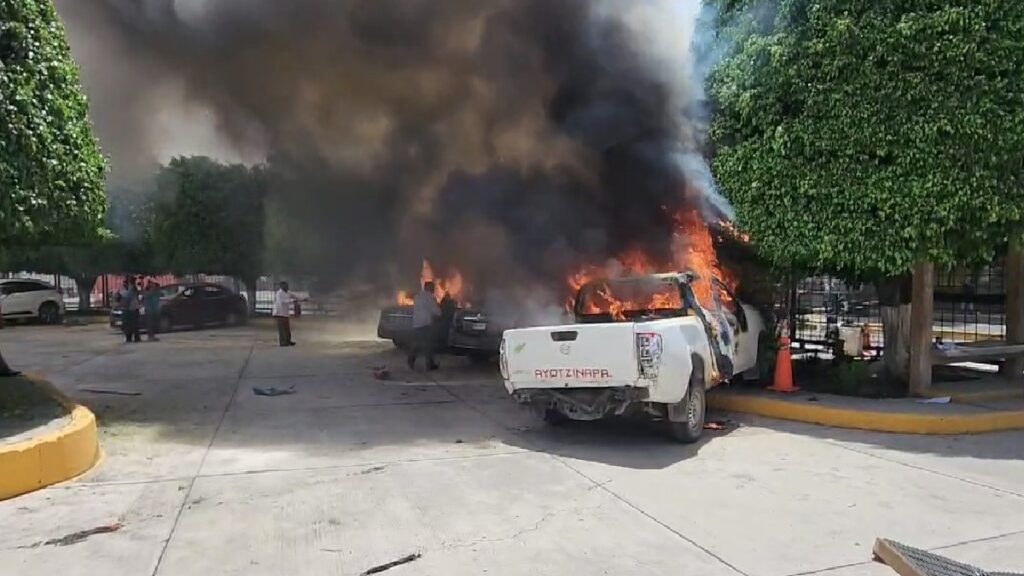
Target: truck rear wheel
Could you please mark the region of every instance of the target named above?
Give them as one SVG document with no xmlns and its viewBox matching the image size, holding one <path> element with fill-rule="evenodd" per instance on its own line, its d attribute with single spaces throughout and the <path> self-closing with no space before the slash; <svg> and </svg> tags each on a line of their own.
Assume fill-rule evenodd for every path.
<svg viewBox="0 0 1024 576">
<path fill-rule="evenodd" d="M 669 417 L 669 430 L 673 438 L 683 443 L 693 443 L 700 439 L 703 433 L 706 411 L 706 392 L 702 366 L 694 365 L 689 384 L 688 390 L 681 403 L 668 407 Z"/>
</svg>

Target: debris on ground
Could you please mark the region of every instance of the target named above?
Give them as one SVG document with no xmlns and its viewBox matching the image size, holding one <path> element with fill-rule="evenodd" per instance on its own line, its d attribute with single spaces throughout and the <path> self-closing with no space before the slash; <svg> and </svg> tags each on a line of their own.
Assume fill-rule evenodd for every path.
<svg viewBox="0 0 1024 576">
<path fill-rule="evenodd" d="M 1024 575 L 1001 572 L 991 572 L 966 564 L 923 550 L 911 547 L 892 540 L 877 538 L 873 548 L 874 560 L 888 566 L 901 576 L 1024 576 Z"/>
<path fill-rule="evenodd" d="M 361 576 L 368 576 L 386 571 L 398 566 L 413 562 L 421 558 L 422 554 L 420 553 L 413 553 L 388 563 L 373 567 L 362 573 Z"/>
<path fill-rule="evenodd" d="M 387 466 L 381 465 L 379 466 L 375 466 L 364 470 L 359 473 L 361 475 L 366 475 L 381 472 L 386 470 Z"/>
<path fill-rule="evenodd" d="M 28 546 L 28 548 L 36 548 L 40 546 L 67 546 L 79 543 L 95 535 L 112 533 L 118 531 L 123 527 L 122 523 L 118 522 L 113 524 L 100 526 L 93 528 L 72 533 L 64 536 Z"/>
<path fill-rule="evenodd" d="M 938 397 L 918 400 L 919 403 L 928 404 L 948 404 L 953 400 L 949 395 L 944 397 Z"/>
<path fill-rule="evenodd" d="M 292 386 L 286 389 L 280 389 L 272 386 L 270 387 L 253 387 L 253 391 L 255 395 L 272 397 L 279 396 L 288 395 L 296 393 L 294 386 Z"/>
<path fill-rule="evenodd" d="M 809 402 L 816 402 L 820 401 L 818 397 L 814 396 L 811 396 L 807 398 L 808 403 Z"/>
<path fill-rule="evenodd" d="M 95 388 L 79 388 L 78 390 L 83 392 L 95 394 L 106 395 L 131 396 L 141 396 L 142 392 L 126 390 L 103 389 Z"/>
<path fill-rule="evenodd" d="M 705 430 L 720 431 L 724 431 L 729 429 L 729 421 L 710 421 L 705 423 L 703 427 Z"/>
<path fill-rule="evenodd" d="M 390 372 L 386 366 L 381 365 L 372 367 L 373 377 L 379 380 L 388 380 L 390 377 Z"/>
<path fill-rule="evenodd" d="M 456 439 L 454 443 L 457 444 L 463 444 L 464 442 L 464 440 L 462 439 Z"/>
</svg>

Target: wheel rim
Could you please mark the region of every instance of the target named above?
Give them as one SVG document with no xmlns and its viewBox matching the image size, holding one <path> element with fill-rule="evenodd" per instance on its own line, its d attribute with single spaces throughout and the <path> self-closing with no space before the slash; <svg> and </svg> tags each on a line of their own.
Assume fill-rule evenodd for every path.
<svg viewBox="0 0 1024 576">
<path fill-rule="evenodd" d="M 691 397 L 687 409 L 687 419 L 688 425 L 691 430 L 696 430 L 699 425 L 700 427 L 700 420 L 703 409 L 703 404 L 702 395 L 691 393 Z"/>
</svg>

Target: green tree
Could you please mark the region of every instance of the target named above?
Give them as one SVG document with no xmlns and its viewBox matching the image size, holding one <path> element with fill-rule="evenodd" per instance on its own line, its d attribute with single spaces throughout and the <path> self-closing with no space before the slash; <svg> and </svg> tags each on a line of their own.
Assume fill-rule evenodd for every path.
<svg viewBox="0 0 1024 576">
<path fill-rule="evenodd" d="M 932 261 L 940 265 L 989 260 L 1011 238 L 1021 234 L 1024 204 L 1024 4 L 1016 0 L 780 0 L 773 5 L 747 0 L 718 1 L 717 36 L 731 46 L 708 80 L 716 112 L 710 133 L 715 147 L 713 173 L 737 209 L 740 225 L 750 233 L 762 254 L 780 268 L 822 270 L 878 282 L 884 305 L 905 304 L 900 309 L 885 307 L 887 370 L 898 377 L 906 374 L 909 301 L 904 280 L 916 261 Z"/>
<path fill-rule="evenodd" d="M 31 247 L 6 249 L 0 256 L 0 269 L 25 271 L 66 276 L 74 280 L 79 297 L 79 311 L 91 310 L 91 302 L 88 296 L 92 291 L 100 275 L 110 273 L 157 273 L 153 267 L 145 245 L 130 243 L 114 238 L 106 238 L 87 245 Z"/>
<path fill-rule="evenodd" d="M 63 27 L 50 0 L 0 0 L 0 248 L 49 244 L 75 244 L 93 241 L 103 237 L 103 218 L 106 205 L 103 185 L 105 166 L 87 116 L 88 106 L 80 87 L 78 71 L 71 58 Z M 10 373 L 9 369 L 0 356 L 0 373 Z"/>
<path fill-rule="evenodd" d="M 174 158 L 158 175 L 156 201 L 152 231 L 153 248 L 157 260 L 168 269 L 178 274 L 201 273 L 221 274 L 239 277 L 248 288 L 250 308 L 255 305 L 255 284 L 263 269 L 264 221 L 263 203 L 268 183 L 267 171 L 263 166 L 249 167 L 239 164 L 225 165 L 205 157 Z"/>
</svg>

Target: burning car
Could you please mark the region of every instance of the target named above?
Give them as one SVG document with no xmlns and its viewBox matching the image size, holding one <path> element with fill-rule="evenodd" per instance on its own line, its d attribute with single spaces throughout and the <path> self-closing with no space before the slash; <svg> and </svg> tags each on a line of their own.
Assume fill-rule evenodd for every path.
<svg viewBox="0 0 1024 576">
<path fill-rule="evenodd" d="M 436 276 L 429 261 L 423 261 L 420 284 L 430 281 L 435 283 L 435 297 L 439 302 L 443 314 L 437 323 L 435 349 L 440 352 L 464 356 L 483 361 L 497 356 L 503 330 L 512 327 L 510 322 L 502 320 L 471 304 L 466 300 L 465 285 L 461 275 L 456 269 L 443 278 Z M 413 338 L 412 317 L 413 313 L 412 296 L 406 292 L 398 292 L 396 304 L 382 309 L 380 313 L 377 332 L 379 338 L 392 341 L 399 348 L 406 348 L 412 344 Z"/>
<path fill-rule="evenodd" d="M 756 378 L 765 324 L 755 307 L 739 303 L 724 282 L 713 277 L 709 281 L 692 272 L 587 281 L 580 288 L 572 307 L 578 324 L 507 330 L 500 346 L 500 367 L 507 391 L 519 402 L 530 406 L 549 423 L 567 419 L 594 420 L 608 416 L 641 413 L 668 422 L 672 436 L 683 442 L 695 442 L 702 434 L 705 417 L 705 390 L 743 374 Z"/>
<path fill-rule="evenodd" d="M 483 310 L 472 308 L 457 308 L 447 311 L 443 309 L 442 316 L 439 320 L 435 346 L 438 351 L 455 355 L 467 356 L 475 360 L 486 361 L 497 356 L 504 330 L 512 326 L 508 323 L 491 317 Z M 411 345 L 413 340 L 412 315 L 412 305 L 397 305 L 381 309 L 377 332 L 379 338 L 392 341 L 396 347 L 404 349 Z"/>
</svg>

